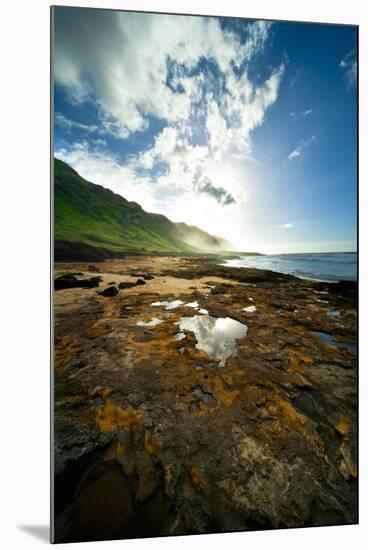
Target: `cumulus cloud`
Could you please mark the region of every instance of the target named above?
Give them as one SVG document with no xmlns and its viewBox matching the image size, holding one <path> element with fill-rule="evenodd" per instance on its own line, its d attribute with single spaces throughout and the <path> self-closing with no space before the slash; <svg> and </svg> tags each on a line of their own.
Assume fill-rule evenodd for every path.
<svg viewBox="0 0 368 550">
<path fill-rule="evenodd" d="M 344 56 L 344 57 L 340 62 L 339 66 L 344 72 L 345 77 L 347 83 L 349 87 L 355 86 L 357 81 L 357 62 L 356 51 L 357 50 L 353 49 Z"/>
<path fill-rule="evenodd" d="M 302 152 L 311 145 L 314 140 L 316 139 L 315 135 L 312 135 L 309 139 L 305 140 L 301 140 L 298 145 L 288 156 L 288 160 L 292 160 L 301 156 Z"/>
<path fill-rule="evenodd" d="M 276 99 L 281 73 L 276 70 L 260 89 L 253 88 L 245 70 L 239 78 L 233 70 L 250 60 L 263 47 L 268 35 L 270 23 L 261 21 L 248 24 L 248 39 L 242 44 L 235 33 L 221 29 L 218 19 L 115 12 L 105 11 L 57 8 L 55 19 L 55 81 L 66 89 L 72 102 L 79 103 L 94 98 L 99 106 L 101 117 L 107 126 L 115 124 L 114 131 L 124 137 L 135 131 L 147 129 L 149 115 L 160 118 L 172 123 L 187 119 L 193 114 L 194 106 L 202 97 L 204 85 L 203 74 L 190 74 L 197 70 L 199 61 L 204 59 L 215 63 L 226 83 L 228 91 L 223 97 L 224 109 L 228 116 L 242 114 L 242 119 L 238 129 L 250 130 L 262 122 L 265 111 Z"/>
<path fill-rule="evenodd" d="M 107 174 L 115 189 L 122 180 L 131 184 L 148 191 L 149 184 L 153 195 L 161 192 L 166 195 L 190 192 L 213 199 L 221 206 L 229 206 L 243 199 L 244 192 L 235 193 L 228 189 L 229 182 L 219 183 L 210 176 L 211 170 L 226 158 L 249 159 L 252 155 L 251 132 L 263 123 L 268 110 L 277 100 L 284 72 L 284 62 L 270 69 L 262 82 L 252 83 L 247 69 L 252 59 L 264 49 L 271 24 L 263 21 L 243 22 L 243 39 L 234 31 L 224 29 L 216 18 L 174 16 L 93 10 L 58 8 L 55 17 L 55 82 L 64 89 L 70 102 L 77 105 L 87 103 L 95 105 L 99 120 L 99 134 L 108 133 L 125 140 L 133 133 L 149 131 L 153 118 L 164 122 L 164 127 L 154 137 L 152 145 L 129 157 L 123 166 L 116 157 L 107 155 L 103 161 L 103 153 L 80 144 L 60 151 L 62 157 L 85 176 L 95 167 L 100 182 Z M 194 132 L 201 135 L 200 144 L 193 139 Z M 83 163 L 81 157 L 84 151 L 89 160 Z M 158 205 L 155 196 L 150 207 Z M 111 169 L 105 170 L 108 163 Z"/>
<path fill-rule="evenodd" d="M 244 61 L 249 60 L 256 50 L 262 48 L 268 34 L 269 23 L 259 22 L 250 25 L 248 39 L 243 45 L 234 33 L 222 30 L 216 19 L 115 12 L 106 11 L 57 8 L 55 18 L 55 80 L 67 90 L 71 100 L 77 104 L 95 97 L 103 114 L 113 117 L 115 123 L 119 124 L 122 136 L 147 127 L 147 116 L 152 115 L 172 122 L 189 117 L 193 100 L 198 99 L 199 89 L 203 82 L 196 78 L 189 78 L 176 69 L 181 67 L 187 72 L 196 68 L 200 58 L 212 60 L 224 74 L 230 73 L 233 67 L 239 67 Z M 167 86 L 170 67 L 178 73 L 171 86 Z M 176 93 L 179 86 L 181 93 Z"/>
</svg>

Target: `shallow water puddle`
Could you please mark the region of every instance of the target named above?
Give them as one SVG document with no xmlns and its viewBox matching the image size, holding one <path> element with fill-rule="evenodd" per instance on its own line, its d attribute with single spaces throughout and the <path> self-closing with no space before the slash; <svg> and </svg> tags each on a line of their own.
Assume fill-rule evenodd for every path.
<svg viewBox="0 0 368 550">
<path fill-rule="evenodd" d="M 182 300 L 168 300 L 170 301 L 165 301 L 159 302 L 159 301 L 151 303 L 151 306 L 159 307 L 159 306 L 163 307 L 167 310 L 174 309 L 180 306 L 184 303 Z"/>
<path fill-rule="evenodd" d="M 187 303 L 186 302 L 185 307 L 190 307 L 196 309 L 199 307 L 198 301 L 193 301 L 195 302 Z"/>
<path fill-rule="evenodd" d="M 219 361 L 219 366 L 224 367 L 227 359 L 231 356 L 235 356 L 237 352 L 235 341 L 246 336 L 248 328 L 246 325 L 239 322 L 228 317 L 224 318 L 216 318 L 209 315 L 196 315 L 192 317 L 182 317 L 178 323 L 181 331 L 190 331 L 195 334 L 197 341 L 196 348 L 206 353 L 211 357 Z"/>
<path fill-rule="evenodd" d="M 256 311 L 257 311 L 257 307 L 253 305 L 243 308 L 243 311 L 250 313 L 252 313 Z"/>
<path fill-rule="evenodd" d="M 157 325 L 163 322 L 164 321 L 157 318 L 152 318 L 151 320 L 146 322 L 144 321 L 138 321 L 137 324 L 139 326 L 152 327 Z"/>
<path fill-rule="evenodd" d="M 330 317 L 337 318 L 341 316 L 340 312 L 336 310 L 337 311 L 331 311 L 327 312 L 327 315 Z"/>
<path fill-rule="evenodd" d="M 345 342 L 337 342 L 333 336 L 331 334 L 323 332 L 318 331 L 314 331 L 313 334 L 319 338 L 323 343 L 339 348 L 346 349 L 352 353 L 356 353 L 357 352 L 357 348 L 356 344 Z"/>
</svg>

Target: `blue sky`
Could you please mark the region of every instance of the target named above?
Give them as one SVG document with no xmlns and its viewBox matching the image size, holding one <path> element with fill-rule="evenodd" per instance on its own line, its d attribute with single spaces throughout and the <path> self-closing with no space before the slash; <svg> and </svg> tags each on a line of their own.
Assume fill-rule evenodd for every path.
<svg viewBox="0 0 368 550">
<path fill-rule="evenodd" d="M 288 252 L 348 251 L 356 249 L 356 33 L 355 27 L 126 13 L 110 11 L 55 8 L 55 155 L 69 163 L 83 176 L 141 204 L 147 210 L 164 214 L 174 221 L 184 221 L 226 238 L 239 250 L 252 250 L 271 253 Z"/>
</svg>

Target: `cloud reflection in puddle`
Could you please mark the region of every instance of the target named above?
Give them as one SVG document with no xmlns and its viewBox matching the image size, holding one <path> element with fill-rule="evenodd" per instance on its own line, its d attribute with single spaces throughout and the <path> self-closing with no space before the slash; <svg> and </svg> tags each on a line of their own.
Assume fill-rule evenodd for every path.
<svg viewBox="0 0 368 550">
<path fill-rule="evenodd" d="M 246 337 L 248 326 L 228 317 L 224 318 L 216 318 L 209 315 L 196 315 L 192 317 L 182 317 L 178 323 L 181 331 L 190 331 L 195 334 L 197 341 L 196 348 L 206 353 L 211 357 L 219 361 L 219 366 L 224 367 L 227 359 L 232 356 L 235 356 L 237 352 L 235 340 Z"/>
</svg>

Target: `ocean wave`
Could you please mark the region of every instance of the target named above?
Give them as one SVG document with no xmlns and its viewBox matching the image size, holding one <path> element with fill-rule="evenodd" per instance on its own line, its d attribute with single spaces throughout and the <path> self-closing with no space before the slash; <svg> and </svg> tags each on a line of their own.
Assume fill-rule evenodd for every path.
<svg viewBox="0 0 368 550">
<path fill-rule="evenodd" d="M 229 260 L 224 264 L 234 267 L 251 267 L 270 270 L 286 274 L 291 274 L 302 278 L 306 278 L 329 281 L 350 280 L 357 280 L 357 254 L 353 252 L 345 252 L 343 253 L 311 253 L 289 254 L 254 256 L 249 256 L 234 260 Z"/>
</svg>

